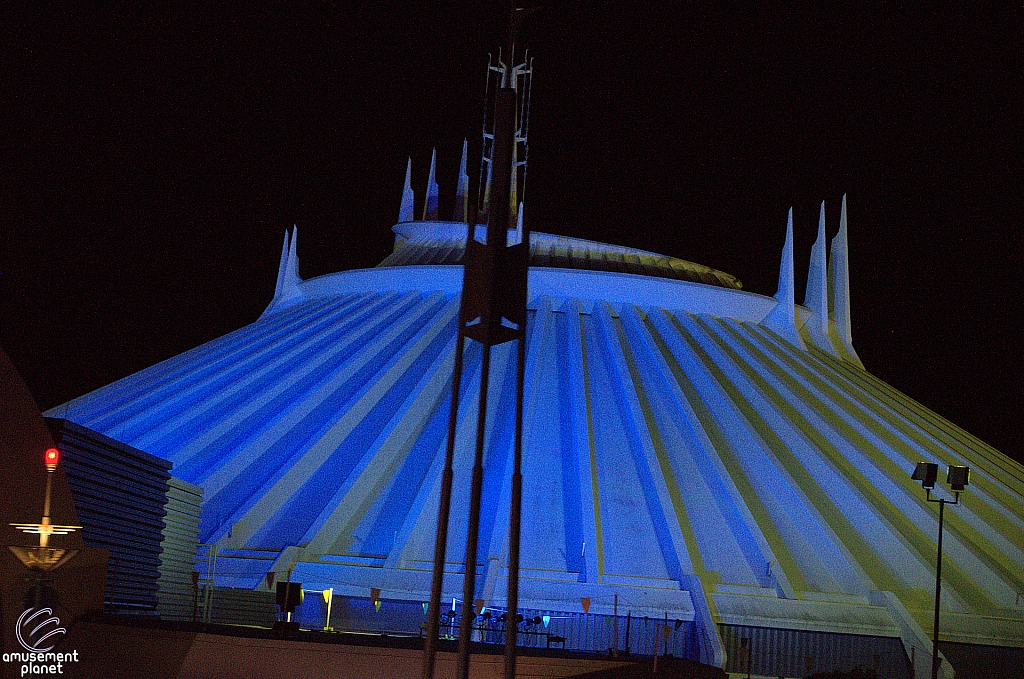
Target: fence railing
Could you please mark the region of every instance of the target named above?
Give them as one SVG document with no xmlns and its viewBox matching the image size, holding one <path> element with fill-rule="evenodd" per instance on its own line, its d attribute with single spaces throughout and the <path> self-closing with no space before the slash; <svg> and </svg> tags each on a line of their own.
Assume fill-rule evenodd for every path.
<svg viewBox="0 0 1024 679">
<path fill-rule="evenodd" d="M 596 653 L 646 656 L 661 655 L 699 659 L 702 632 L 692 621 L 678 620 L 668 616 L 657 617 L 634 616 L 629 611 L 619 616 L 521 608 L 516 645 L 531 648 L 552 648 Z M 425 635 L 428 616 L 423 602 L 392 600 L 372 601 L 368 598 L 333 594 L 330 623 L 327 618 L 328 604 L 321 592 L 307 591 L 303 602 L 291 616 L 300 629 L 382 635 L 416 637 Z M 280 617 L 274 592 L 220 587 L 216 585 L 216 549 L 208 549 L 204 554 L 205 573 L 195 579 L 188 605 L 196 622 L 271 628 Z M 507 626 L 507 612 L 496 608 L 483 610 L 473 621 L 473 642 L 504 645 Z M 458 639 L 463 605 L 457 603 L 455 609 L 442 610 L 439 631 L 441 638 Z"/>
</svg>

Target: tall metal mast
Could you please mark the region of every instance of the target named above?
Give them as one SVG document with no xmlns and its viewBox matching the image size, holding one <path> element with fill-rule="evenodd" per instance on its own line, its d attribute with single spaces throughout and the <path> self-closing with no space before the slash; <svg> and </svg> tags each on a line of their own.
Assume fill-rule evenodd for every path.
<svg viewBox="0 0 1024 679">
<path fill-rule="evenodd" d="M 526 224 L 519 242 L 508 246 L 508 228 L 515 223 L 517 207 L 514 198 L 520 165 L 517 159 L 517 136 L 525 140 L 525 125 L 519 125 L 521 107 L 516 87 L 518 76 L 530 66 L 514 67 L 514 52 L 517 24 L 524 11 L 510 6 L 508 33 L 503 58 L 501 83 L 494 92 L 493 131 L 489 141 L 485 135 L 484 157 L 489 179 L 484 187 L 482 204 L 487 213 L 487 236 L 484 245 L 474 240 L 478 202 L 472 202 L 467 229 L 463 284 L 452 386 L 452 396 L 440 500 L 423 667 L 423 679 L 433 679 L 435 664 L 452 489 L 454 451 L 464 348 L 467 338 L 483 344 L 481 376 L 465 557 L 462 617 L 459 637 L 458 678 L 468 679 L 472 628 L 476 615 L 474 606 L 487 405 L 491 347 L 511 341 L 518 341 L 514 460 L 511 494 L 505 663 L 505 677 L 515 677 L 522 483 L 521 474 L 527 278 L 530 237 Z M 528 95 L 524 103 L 528 111 Z"/>
</svg>

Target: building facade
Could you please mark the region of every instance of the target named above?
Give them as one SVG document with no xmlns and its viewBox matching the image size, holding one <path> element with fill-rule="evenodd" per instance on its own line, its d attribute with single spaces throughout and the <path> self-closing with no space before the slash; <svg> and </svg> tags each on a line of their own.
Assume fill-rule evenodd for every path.
<svg viewBox="0 0 1024 679">
<path fill-rule="evenodd" d="M 540 233 L 532 233 L 525 399 L 521 606 L 577 647 L 600 651 L 621 643 L 627 616 L 636 641 L 641 619 L 668 621 L 675 652 L 732 669 L 770 632 L 792 638 L 797 658 L 757 661 L 778 668 L 832 669 L 814 658 L 816 639 L 861 638 L 863 653 L 885 677 L 920 671 L 929 656 L 938 513 L 910 474 L 918 461 L 971 466 L 971 485 L 958 506 L 945 511 L 943 637 L 953 643 L 1024 648 L 1024 468 L 865 371 L 852 346 L 844 198 L 842 223 L 828 250 L 822 217 L 804 305 L 794 304 L 791 223 L 775 298 L 746 292 L 732 275 L 650 252 Z M 174 463 L 171 474 L 203 489 L 199 541 L 217 548 L 216 585 L 266 591 L 285 578 L 349 598 L 351 614 L 414 628 L 429 597 L 438 497 L 447 430 L 466 223 L 408 220 L 395 226 L 396 250 L 376 268 L 341 272 L 304 281 L 298 275 L 297 230 L 286 235 L 274 299 L 261 317 L 246 327 L 56 408 L 51 413 Z M 498 614 L 504 605 L 515 382 L 513 353 L 506 344 L 492 353 L 477 604 Z M 444 595 L 456 607 L 460 591 L 481 346 L 468 343 L 456 441 L 454 500 Z"/>
</svg>

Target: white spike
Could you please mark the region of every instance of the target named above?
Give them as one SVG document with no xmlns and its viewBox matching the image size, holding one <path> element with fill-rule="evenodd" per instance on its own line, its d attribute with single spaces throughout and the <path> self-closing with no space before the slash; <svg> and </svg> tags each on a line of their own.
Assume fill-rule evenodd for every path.
<svg viewBox="0 0 1024 679">
<path fill-rule="evenodd" d="M 831 284 L 831 293 L 829 301 L 829 309 L 840 337 L 845 343 L 852 343 L 849 311 L 849 287 L 846 197 L 845 194 L 843 198 L 839 231 L 832 241 L 832 256 L 829 268 L 829 276 Z"/>
<path fill-rule="evenodd" d="M 817 238 L 812 248 L 804 304 L 812 313 L 806 324 L 808 330 L 815 345 L 830 353 L 836 353 L 828 337 L 828 291 L 825 218 L 825 201 L 821 203 Z"/>
<path fill-rule="evenodd" d="M 275 289 L 274 298 L 275 300 L 279 298 L 281 294 L 289 252 L 289 242 L 290 238 L 289 231 L 286 229 L 284 233 L 284 239 L 279 263 L 279 267 Z"/>
<path fill-rule="evenodd" d="M 842 205 L 839 231 L 832 241 L 831 256 L 828 267 L 829 287 L 829 302 L 830 325 L 840 349 L 847 353 L 854 363 L 863 367 L 852 345 L 852 333 L 850 311 L 849 273 L 848 252 L 846 196 L 844 193 Z"/>
<path fill-rule="evenodd" d="M 437 220 L 438 216 L 438 186 L 436 182 L 436 148 L 432 152 L 432 156 L 426 192 L 426 198 L 424 202 L 423 215 L 423 220 Z"/>
<path fill-rule="evenodd" d="M 786 238 L 782 253 L 779 277 L 779 285 L 775 298 L 777 302 L 775 306 L 764 319 L 763 324 L 773 330 L 784 338 L 802 349 L 807 350 L 796 328 L 794 290 L 793 240 L 792 207 L 789 211 Z"/>
<path fill-rule="evenodd" d="M 299 266 L 299 262 L 297 254 L 297 235 L 298 237 L 297 225 L 294 224 L 291 237 L 288 258 L 282 282 L 282 296 L 286 298 L 292 296 L 299 283 L 303 282 L 298 273 Z"/>
<path fill-rule="evenodd" d="M 306 295 L 299 289 L 303 279 L 299 278 L 298 269 L 297 242 L 297 226 L 293 226 L 291 234 L 286 230 L 274 299 L 264 312 L 261 318 L 287 307 L 304 300 Z"/>
<path fill-rule="evenodd" d="M 399 223 L 414 221 L 414 192 L 411 187 L 411 157 L 408 160 L 400 210 L 398 218 Z"/>
<path fill-rule="evenodd" d="M 465 222 L 468 218 L 468 195 L 469 179 L 467 173 L 468 140 L 464 140 L 457 186 L 455 206 L 453 220 L 457 222 Z"/>
</svg>

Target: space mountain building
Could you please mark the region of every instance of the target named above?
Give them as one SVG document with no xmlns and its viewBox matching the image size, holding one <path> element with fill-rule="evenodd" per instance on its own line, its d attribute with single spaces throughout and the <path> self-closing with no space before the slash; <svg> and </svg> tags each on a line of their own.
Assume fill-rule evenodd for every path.
<svg viewBox="0 0 1024 679">
<path fill-rule="evenodd" d="M 524 432 L 521 610 L 540 613 L 571 647 L 603 650 L 624 643 L 624 618 L 632 620 L 632 644 L 651 643 L 644 620 L 669 621 L 672 649 L 711 664 L 736 663 L 745 653 L 776 654 L 773 667 L 811 668 L 811 648 L 828 644 L 887 677 L 887 658 L 927 671 L 935 574 L 937 510 L 910 474 L 919 460 L 972 468 L 969 490 L 945 514 L 941 637 L 952 645 L 1024 648 L 1024 468 L 867 372 L 853 347 L 850 312 L 845 198 L 841 224 L 828 249 L 822 215 L 803 306 L 795 304 L 791 216 L 775 298 L 743 291 L 736 277 L 661 254 L 544 233 L 531 233 Z M 466 223 L 436 220 L 437 190 L 432 171 L 423 219 L 415 220 L 408 174 L 393 252 L 375 268 L 345 271 L 306 280 L 299 278 L 297 230 L 286 233 L 274 298 L 261 317 L 248 326 L 55 408 L 51 413 L 174 463 L 172 475 L 204 489 L 199 539 L 217 547 L 216 585 L 259 591 L 289 577 L 306 588 L 379 603 L 368 615 L 395 615 L 416 630 L 429 597 L 437 511 L 450 402 Z M 477 582 L 477 608 L 504 611 L 515 381 L 513 350 L 503 344 L 493 350 Z M 443 597 L 461 597 L 468 489 L 482 349 L 469 342 L 457 425 L 454 496 Z"/>
</svg>

